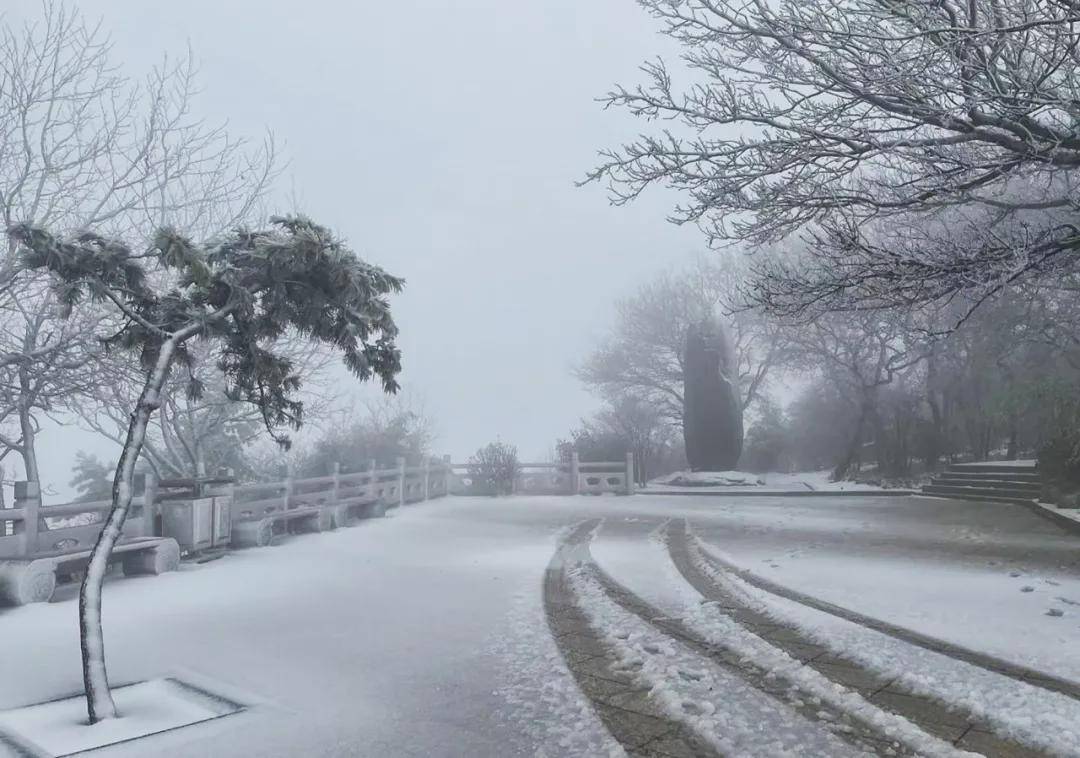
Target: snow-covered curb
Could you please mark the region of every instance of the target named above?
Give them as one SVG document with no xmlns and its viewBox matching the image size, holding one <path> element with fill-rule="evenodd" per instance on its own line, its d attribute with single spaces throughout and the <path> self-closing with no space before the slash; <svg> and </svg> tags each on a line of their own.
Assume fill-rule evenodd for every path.
<svg viewBox="0 0 1080 758">
<path fill-rule="evenodd" d="M 1073 509 L 1061 509 L 1054 505 L 1040 502 L 1041 501 L 1031 501 L 1031 507 L 1039 514 L 1049 519 L 1062 528 L 1074 533 L 1080 533 L 1080 512 Z"/>
<path fill-rule="evenodd" d="M 651 492 L 682 491 L 701 493 L 771 493 L 775 494 L 830 493 L 872 493 L 882 491 L 881 486 L 850 481 L 831 482 L 831 471 L 755 474 L 737 471 L 715 472 L 687 472 L 683 471 L 649 481 L 645 489 Z"/>
<path fill-rule="evenodd" d="M 1073 699 L 901 641 L 890 636 L 761 590 L 729 573 L 717 571 L 709 561 L 703 559 L 702 552 L 715 554 L 719 560 L 730 561 L 694 537 L 690 546 L 690 554 L 698 569 L 742 598 L 752 607 L 782 623 L 795 626 L 820 645 L 885 677 L 894 678 L 910 691 L 957 705 L 995 725 L 1001 734 L 1020 742 L 1040 747 L 1057 755 L 1080 756 L 1080 734 L 1076 730 L 1080 720 L 1080 703 Z"/>
</svg>

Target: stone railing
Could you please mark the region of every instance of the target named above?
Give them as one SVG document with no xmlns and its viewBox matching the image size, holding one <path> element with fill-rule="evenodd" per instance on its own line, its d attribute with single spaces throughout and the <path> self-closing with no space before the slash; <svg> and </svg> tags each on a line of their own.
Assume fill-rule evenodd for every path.
<svg viewBox="0 0 1080 758">
<path fill-rule="evenodd" d="M 568 461 L 547 463 L 520 462 L 512 488 L 512 494 L 529 495 L 623 494 L 633 494 L 635 489 L 633 455 L 628 453 L 624 461 L 606 462 L 582 462 L 575 452 Z M 451 473 L 449 484 L 451 495 L 491 495 L 472 479 L 470 464 L 453 464 L 446 461 Z"/>
</svg>

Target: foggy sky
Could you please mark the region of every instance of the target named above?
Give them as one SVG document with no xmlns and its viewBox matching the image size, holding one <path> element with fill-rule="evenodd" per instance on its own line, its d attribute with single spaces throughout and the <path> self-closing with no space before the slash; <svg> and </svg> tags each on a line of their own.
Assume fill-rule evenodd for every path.
<svg viewBox="0 0 1080 758">
<path fill-rule="evenodd" d="M 636 83 L 641 61 L 671 49 L 649 17 L 631 0 L 500 0 L 355 2 L 262 0 L 162 3 L 143 0 L 79 0 L 78 5 L 90 18 L 101 17 L 115 44 L 115 58 L 129 75 L 141 75 L 167 51 L 183 55 L 189 42 L 202 66 L 197 111 L 212 123 L 228 118 L 231 132 L 259 138 L 267 128 L 283 143 L 290 165 L 281 182 L 283 199 L 295 195 L 305 212 L 344 235 L 362 256 L 409 280 L 405 292 L 392 303 L 401 331 L 405 386 L 424 398 L 440 433 L 434 449 L 460 460 L 496 436 L 518 445 L 522 457 L 536 458 L 596 405 L 569 371 L 611 322 L 613 301 L 659 269 L 684 262 L 703 247 L 699 232 L 664 221 L 675 196 L 655 192 L 628 208 L 611 208 L 603 188 L 573 186 L 596 161 L 596 151 L 647 128 L 621 111 L 604 112 L 595 99 L 617 82 Z M 47 433 L 42 438 L 43 479 L 64 493 L 75 451 L 80 448 L 116 455 L 87 433 Z M 37 0 L 15 0 L 7 19 L 37 13 Z"/>
</svg>

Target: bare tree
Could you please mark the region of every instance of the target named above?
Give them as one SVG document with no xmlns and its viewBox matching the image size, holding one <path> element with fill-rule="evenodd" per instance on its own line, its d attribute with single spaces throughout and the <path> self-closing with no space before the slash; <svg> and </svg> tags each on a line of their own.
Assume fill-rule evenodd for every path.
<svg viewBox="0 0 1080 758">
<path fill-rule="evenodd" d="M 166 59 L 140 83 L 124 75 L 115 65 L 107 35 L 60 0 L 44 0 L 40 19 L 20 28 L 0 27 L 0 213 L 6 228 L 18 222 L 47 226 L 60 232 L 89 228 L 135 240 L 148 229 L 167 223 L 201 237 L 248 220 L 258 209 L 277 171 L 273 139 L 257 147 L 231 137 L 222 126 L 210 126 L 192 114 L 197 72 L 191 53 L 174 63 Z M 81 305 L 78 319 L 60 320 L 56 301 L 46 295 L 38 274 L 17 271 L 11 242 L 0 265 L 0 445 L 22 456 L 27 479 L 38 480 L 36 437 L 40 414 L 63 410 L 67 401 L 102 388 L 105 372 L 91 370 L 101 311 Z"/>
<path fill-rule="evenodd" d="M 190 349 L 190 360 L 183 371 L 172 375 L 162 388 L 159 412 L 151 419 L 142 451 L 143 458 L 158 478 L 184 478 L 200 476 L 224 467 L 244 472 L 246 450 L 266 435 L 258 408 L 232 399 L 217 366 L 222 352 L 208 343 L 197 343 Z M 97 381 L 93 397 L 77 397 L 69 402 L 69 407 L 89 428 L 118 445 L 123 446 L 129 421 L 129 407 L 138 396 L 140 373 L 121 352 L 112 351 L 99 357 L 95 364 Z M 337 396 L 326 372 L 333 356 L 320 346 L 299 335 L 292 334 L 276 341 L 274 350 L 304 370 L 305 380 L 302 396 L 307 426 L 317 424 L 327 416 Z M 202 387 L 201 395 L 194 399 L 187 390 L 193 380 Z"/>
<path fill-rule="evenodd" d="M 767 320 L 755 311 L 734 308 L 743 272 L 738 259 L 732 254 L 719 260 L 701 261 L 699 265 L 684 272 L 663 274 L 641 286 L 634 295 L 618 302 L 615 328 L 578 369 L 578 375 L 587 385 L 615 400 L 627 394 L 649 400 L 673 423 L 681 425 L 683 416 L 683 365 L 687 330 L 708 315 L 720 313 L 731 337 L 738 365 L 742 407 L 749 408 L 765 389 L 770 370 L 775 368 L 783 355 L 784 331 L 780 322 Z"/>
<path fill-rule="evenodd" d="M 819 373 L 838 388 L 854 409 L 855 422 L 851 430 L 847 447 L 834 472 L 834 479 L 844 479 L 855 464 L 868 436 L 876 442 L 882 438 L 883 427 L 880 412 L 880 396 L 882 388 L 892 383 L 897 376 L 914 368 L 921 360 L 921 352 L 912 353 L 911 346 L 905 339 L 910 330 L 909 321 L 894 314 L 859 313 L 839 315 L 835 314 L 821 316 L 793 332 L 791 349 L 794 360 L 808 373 Z"/>
<path fill-rule="evenodd" d="M 671 186 L 683 194 L 674 220 L 699 224 L 713 241 L 775 242 L 802 230 L 811 265 L 768 264 L 756 279 L 756 301 L 791 314 L 819 306 L 827 310 L 923 302 L 967 292 L 971 309 L 1003 287 L 1039 273 L 1072 266 L 1080 239 L 1076 218 L 1076 170 L 1080 165 L 1077 25 L 1080 7 L 1060 0 L 942 0 L 935 2 L 848 0 L 638 0 L 684 49 L 681 58 L 688 70 L 672 70 L 661 60 L 644 64 L 645 84 L 608 93 L 606 104 L 673 125 L 608 152 L 588 179 L 608 181 L 615 203 L 628 202 L 653 183 Z"/>
</svg>

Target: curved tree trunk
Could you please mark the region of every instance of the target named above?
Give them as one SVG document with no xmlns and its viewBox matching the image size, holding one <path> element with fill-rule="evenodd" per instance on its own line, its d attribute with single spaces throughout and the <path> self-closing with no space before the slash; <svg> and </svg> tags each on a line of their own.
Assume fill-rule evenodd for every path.
<svg viewBox="0 0 1080 758">
<path fill-rule="evenodd" d="M 26 480 L 40 484 L 40 474 L 38 462 L 36 455 L 36 430 L 28 408 L 24 406 L 19 408 L 20 430 L 22 438 L 21 446 L 19 451 L 23 459 Z"/>
<path fill-rule="evenodd" d="M 163 343 L 154 366 L 145 383 L 136 407 L 131 416 L 125 443 L 114 477 L 112 492 L 112 506 L 99 537 L 93 548 L 80 590 L 79 603 L 80 636 L 84 682 L 89 720 L 92 724 L 118 716 L 109 686 L 105 662 L 101 614 L 102 588 L 111 553 L 120 536 L 132 501 L 135 467 L 145 438 L 150 417 L 160 404 L 160 393 L 169 372 L 177 343 L 171 339 Z"/>
</svg>

